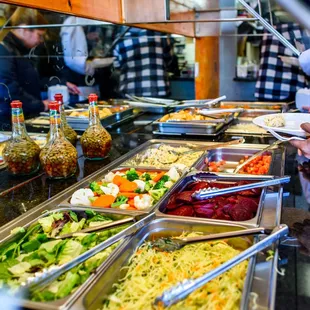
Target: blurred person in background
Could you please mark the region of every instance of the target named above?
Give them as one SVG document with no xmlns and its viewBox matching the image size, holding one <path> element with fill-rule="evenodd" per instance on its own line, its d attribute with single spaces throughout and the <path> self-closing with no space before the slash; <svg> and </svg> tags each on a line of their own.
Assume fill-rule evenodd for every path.
<svg viewBox="0 0 310 310">
<path fill-rule="evenodd" d="M 103 53 L 103 47 L 100 48 L 101 36 L 101 29 L 97 24 L 99 22 L 87 19 L 70 16 L 65 19 L 60 32 L 61 40 L 63 51 L 65 67 L 62 73 L 67 80 L 77 85 L 76 92 L 82 98 L 86 99 L 90 93 L 99 93 L 100 76 L 98 70 L 100 68 L 105 68 L 109 66 L 113 63 L 113 58 L 99 58 L 101 49 Z M 67 27 L 64 25 L 73 25 L 75 24 L 79 26 Z M 80 25 L 86 25 L 84 27 Z"/>
<path fill-rule="evenodd" d="M 11 113 L 10 104 L 11 100 L 19 100 L 23 102 L 23 109 L 26 117 L 32 116 L 48 109 L 48 100 L 42 101 L 40 91 L 40 78 L 35 66 L 35 58 L 31 57 L 34 50 L 43 41 L 45 30 L 41 29 L 27 29 L 19 28 L 9 31 L 0 44 L 0 122 L 5 123 L 10 123 L 10 117 Z M 36 10 L 19 7 L 15 11 L 11 17 L 10 21 L 10 25 L 14 26 L 25 25 L 45 25 L 47 23 L 43 16 Z"/>
<path fill-rule="evenodd" d="M 119 70 L 120 75 L 119 82 L 119 91 L 120 95 L 125 96 L 125 94 L 149 97 L 165 97 L 169 96 L 170 92 L 167 70 L 172 60 L 172 48 L 167 38 L 162 38 L 163 34 L 149 30 L 131 28 L 125 35 L 116 45 L 113 52 L 114 59 L 114 67 Z"/>
</svg>

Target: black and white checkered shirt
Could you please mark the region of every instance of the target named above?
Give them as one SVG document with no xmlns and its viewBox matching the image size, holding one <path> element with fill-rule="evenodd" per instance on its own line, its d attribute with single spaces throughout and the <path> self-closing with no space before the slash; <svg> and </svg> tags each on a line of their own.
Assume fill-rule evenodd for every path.
<svg viewBox="0 0 310 310">
<path fill-rule="evenodd" d="M 162 38 L 163 34 L 148 30 L 132 28 L 118 44 L 114 47 L 113 56 L 116 57 L 114 63 L 114 67 L 120 69 L 120 82 L 119 91 L 123 94 L 129 94 L 139 96 L 152 97 L 165 96 L 169 95 L 169 85 L 166 68 L 171 60 L 171 48 L 166 38 Z"/>
<path fill-rule="evenodd" d="M 298 89 L 307 87 L 307 82 L 306 77 L 302 70 L 297 66 L 293 66 L 285 63 L 277 56 L 295 56 L 292 51 L 285 47 L 276 37 L 271 35 L 267 32 L 265 32 L 262 42 L 261 51 L 259 73 L 255 91 L 255 96 L 258 100 L 283 101 L 289 99 L 293 99 Z M 302 43 L 302 32 L 299 26 L 294 23 L 278 24 L 275 27 L 280 33 L 294 45 L 296 40 Z"/>
</svg>

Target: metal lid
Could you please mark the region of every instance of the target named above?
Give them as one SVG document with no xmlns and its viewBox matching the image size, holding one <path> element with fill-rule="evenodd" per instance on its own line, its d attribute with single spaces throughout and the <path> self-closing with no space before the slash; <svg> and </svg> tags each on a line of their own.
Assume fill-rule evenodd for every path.
<svg viewBox="0 0 310 310">
<path fill-rule="evenodd" d="M 95 101 L 99 100 L 98 99 L 98 95 L 93 93 L 89 95 L 88 98 L 90 102 Z"/>
<path fill-rule="evenodd" d="M 59 93 L 58 93 L 54 95 L 54 99 L 57 101 L 61 101 L 62 103 L 63 99 L 63 95 Z"/>
<path fill-rule="evenodd" d="M 59 111 L 60 104 L 56 101 L 51 101 L 49 104 L 49 109 L 51 110 L 55 110 Z"/>
</svg>

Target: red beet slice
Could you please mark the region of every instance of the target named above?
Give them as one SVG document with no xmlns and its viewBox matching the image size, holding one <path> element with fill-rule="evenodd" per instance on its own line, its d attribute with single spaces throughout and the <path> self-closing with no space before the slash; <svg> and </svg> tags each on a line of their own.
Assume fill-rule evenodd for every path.
<svg viewBox="0 0 310 310">
<path fill-rule="evenodd" d="M 229 203 L 224 206 L 223 207 L 223 211 L 224 213 L 229 215 L 230 214 L 230 210 L 234 207 L 234 205 L 230 203 Z"/>
<path fill-rule="evenodd" d="M 177 205 L 176 198 L 177 194 L 173 194 L 168 201 L 167 205 L 166 206 L 167 209 L 173 209 L 177 207 Z"/>
<path fill-rule="evenodd" d="M 254 213 L 252 212 L 251 208 L 237 204 L 230 210 L 230 214 L 231 218 L 235 221 L 244 221 L 252 219 L 254 217 Z"/>
<path fill-rule="evenodd" d="M 214 216 L 215 212 L 213 209 L 210 209 L 201 207 L 199 208 L 195 208 L 196 215 L 199 217 L 208 218 L 212 218 Z"/>
<path fill-rule="evenodd" d="M 184 216 L 194 216 L 195 213 L 192 207 L 187 205 L 184 205 L 178 208 L 167 212 L 167 214 L 171 215 Z"/>
<path fill-rule="evenodd" d="M 178 193 L 176 196 L 176 202 L 179 203 L 183 202 L 187 203 L 191 203 L 193 199 L 192 197 L 193 191 L 183 191 L 185 192 Z"/>
<path fill-rule="evenodd" d="M 256 213 L 258 207 L 258 203 L 253 199 L 248 197 L 238 196 L 238 204 L 244 207 L 245 206 L 250 209 L 253 213 Z"/>
<path fill-rule="evenodd" d="M 196 211 L 197 207 L 199 210 L 199 208 L 214 209 L 216 205 L 217 204 L 210 202 L 212 203 L 205 203 L 197 204 L 193 204 L 193 207 Z"/>
</svg>

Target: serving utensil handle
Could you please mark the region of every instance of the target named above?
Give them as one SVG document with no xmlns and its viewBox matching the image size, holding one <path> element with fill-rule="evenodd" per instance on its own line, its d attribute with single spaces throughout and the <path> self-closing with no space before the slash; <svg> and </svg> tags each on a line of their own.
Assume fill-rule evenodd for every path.
<svg viewBox="0 0 310 310">
<path fill-rule="evenodd" d="M 274 185 L 279 185 L 284 183 L 288 183 L 290 180 L 291 176 L 284 176 L 282 177 L 276 177 L 272 179 L 254 183 L 251 183 L 243 185 L 220 189 L 215 191 L 208 191 L 208 189 L 204 189 L 194 192 L 192 196 L 196 199 L 200 200 L 204 200 L 210 198 L 221 195 L 228 194 L 241 191 L 254 189 L 257 188 L 266 187 Z"/>
<path fill-rule="evenodd" d="M 287 225 L 282 224 L 274 229 L 270 235 L 255 244 L 228 261 L 216 268 L 202 276 L 194 280 L 189 279 L 182 282 L 174 286 L 170 289 L 165 291 L 162 295 L 156 298 L 154 304 L 155 306 L 166 307 L 170 306 L 184 299 L 190 294 L 218 276 L 235 266 L 254 255 L 276 242 L 281 238 L 287 235 L 289 230 Z"/>
<path fill-rule="evenodd" d="M 181 240 L 187 243 L 193 243 L 211 240 L 215 240 L 227 238 L 238 237 L 256 234 L 263 233 L 265 233 L 265 229 L 263 227 L 259 227 L 257 228 L 245 229 L 243 230 L 233 231 L 221 233 L 217 233 L 200 236 L 194 237 L 182 238 Z"/>
</svg>

